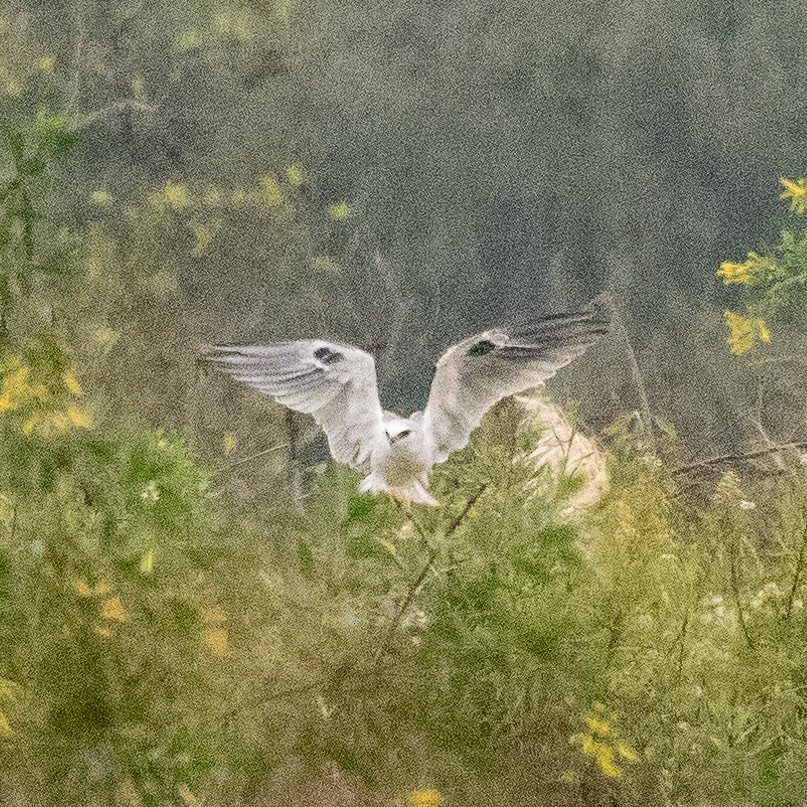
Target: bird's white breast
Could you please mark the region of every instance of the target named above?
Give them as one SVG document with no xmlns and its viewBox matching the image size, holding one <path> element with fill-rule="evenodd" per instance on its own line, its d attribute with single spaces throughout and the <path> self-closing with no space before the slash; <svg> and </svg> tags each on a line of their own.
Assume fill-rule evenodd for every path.
<svg viewBox="0 0 807 807">
<path fill-rule="evenodd" d="M 424 479 L 432 464 L 430 455 L 420 423 L 410 423 L 410 434 L 393 441 L 387 441 L 374 451 L 371 461 L 373 472 L 382 477 L 391 488 L 405 487 L 414 480 Z"/>
</svg>

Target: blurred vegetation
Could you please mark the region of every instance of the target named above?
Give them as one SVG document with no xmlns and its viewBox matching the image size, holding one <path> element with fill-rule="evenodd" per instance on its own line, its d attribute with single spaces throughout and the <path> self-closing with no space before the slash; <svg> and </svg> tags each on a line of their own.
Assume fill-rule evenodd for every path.
<svg viewBox="0 0 807 807">
<path fill-rule="evenodd" d="M 764 318 L 776 316 L 783 326 L 804 325 L 802 315 L 804 296 L 804 287 L 807 282 L 807 228 L 802 217 L 807 211 L 807 178 L 792 181 L 782 177 L 780 182 L 784 189 L 780 197 L 789 201 L 791 213 L 795 214 L 793 225 L 781 231 L 779 243 L 766 249 L 761 256 L 752 250 L 743 263 L 724 261 L 717 272 L 726 285 L 737 284 L 743 287 L 746 299 L 746 314 L 725 311 L 726 322 L 730 332 L 727 341 L 732 352 L 737 355 L 747 353 L 757 342 L 771 342 L 771 334 Z"/>
<path fill-rule="evenodd" d="M 0 296 L 0 805 L 153 807 L 213 805 L 559 805 L 801 805 L 807 802 L 807 669 L 802 645 L 807 625 L 807 481 L 800 452 L 776 452 L 751 467 L 738 454 L 698 469 L 679 465 L 698 430 L 710 430 L 738 389 L 738 414 L 768 380 L 751 423 L 769 446 L 803 428 L 803 373 L 770 374 L 769 367 L 798 367 L 803 345 L 805 179 L 781 181 L 794 218 L 776 245 L 718 270 L 744 297 L 726 316 L 733 357 L 720 356 L 720 303 L 697 310 L 714 337 L 695 360 L 675 342 L 680 368 L 644 370 L 609 364 L 593 395 L 608 454 L 611 492 L 588 513 L 564 514 L 580 480 L 556 478 L 521 461 L 537 438 L 510 403 L 493 412 L 467 448 L 433 474 L 439 509 L 402 510 L 386 498 L 358 495 L 356 474 L 327 463 L 300 422 L 262 398 L 197 372 L 194 360 L 201 342 L 325 334 L 351 340 L 377 353 L 380 368 L 400 386 L 432 346 L 494 308 L 453 316 L 470 299 L 517 300 L 524 278 L 494 262 L 487 278 L 469 234 L 481 220 L 484 237 L 531 206 L 512 182 L 536 178 L 510 147 L 535 155 L 544 147 L 530 119 L 504 130 L 491 118 L 473 119 L 476 85 L 491 89 L 506 109 L 538 104 L 563 144 L 627 131 L 618 111 L 582 94 L 581 85 L 618 85 L 621 59 L 643 52 L 636 19 L 616 50 L 607 25 L 591 54 L 576 47 L 574 25 L 555 18 L 556 40 L 505 45 L 503 74 L 463 74 L 455 62 L 477 28 L 448 33 L 439 12 L 399 30 L 364 21 L 399 59 L 351 90 L 351 64 L 367 47 L 339 39 L 360 17 L 356 4 L 336 12 L 279 1 L 185 5 L 76 2 L 60 4 L 4 2 L 0 11 Z M 434 153 L 412 148 L 411 162 L 362 155 L 352 108 L 378 118 L 400 73 L 421 66 L 407 43 L 442 39 L 446 50 L 435 57 L 470 105 L 442 131 L 409 96 L 389 119 L 404 142 L 421 126 L 430 131 Z M 641 148 L 624 158 L 614 151 L 587 183 L 566 190 L 571 204 L 543 211 L 580 258 L 597 253 L 591 186 L 614 193 L 629 171 L 641 207 L 669 140 L 686 141 L 686 131 L 654 131 L 647 99 Z M 753 27 L 750 6 L 704 3 L 687 48 L 711 67 L 695 84 L 703 110 L 721 93 L 706 45 L 726 47 Z M 498 199 L 485 216 L 464 207 L 450 225 L 427 221 L 477 171 L 481 142 L 493 132 L 503 140 L 476 192 Z M 718 403 L 694 420 L 692 401 L 673 411 L 662 398 L 677 376 L 724 384 Z M 615 287 L 629 285 L 632 261 L 668 255 L 659 242 L 611 245 Z M 589 281 L 566 274 L 557 242 L 548 284 L 557 303 Z M 309 75 L 325 51 L 342 58 L 338 82 L 319 84 Z M 278 112 L 287 96 L 305 112 L 341 110 L 333 124 Z M 674 97 L 671 77 L 650 69 L 646 96 Z M 715 113 L 727 144 L 738 138 L 725 97 Z M 571 157 L 554 143 L 551 171 L 567 182 Z M 743 95 L 750 120 L 765 117 L 755 101 L 755 70 Z M 327 160 L 340 143 L 359 179 Z M 657 300 L 683 299 L 679 281 L 666 279 Z M 629 343 L 647 322 L 623 317 L 621 336 Z M 646 385 L 650 422 L 634 411 L 638 385 Z M 484 36 L 509 43 L 501 20 L 487 20 Z M 657 24 L 647 35 L 657 50 L 675 41 Z M 615 204 L 611 226 L 630 222 L 630 209 Z M 436 68 L 421 89 L 429 98 L 439 90 Z M 665 5 L 667 26 L 693 26 Z M 737 427 L 727 446 L 741 450 L 746 431 Z M 416 248 L 402 264 L 395 239 Z M 458 169 L 454 187 L 440 172 L 446 163 Z M 266 99 L 269 121 L 249 118 Z M 727 445 L 710 431 L 705 447 Z"/>
</svg>

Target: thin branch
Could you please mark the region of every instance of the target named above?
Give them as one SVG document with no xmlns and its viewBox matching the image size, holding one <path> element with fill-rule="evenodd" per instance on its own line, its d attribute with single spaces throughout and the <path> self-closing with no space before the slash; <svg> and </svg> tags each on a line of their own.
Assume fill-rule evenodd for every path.
<svg viewBox="0 0 807 807">
<path fill-rule="evenodd" d="M 374 666 L 377 666 L 388 645 L 397 629 L 400 622 L 404 614 L 411 604 L 426 576 L 431 568 L 437 553 L 436 547 L 429 552 L 428 558 L 418 575 L 410 586 L 406 597 L 403 602 L 399 607 L 393 619 L 385 632 L 383 640 L 380 642 L 374 655 Z"/>
<path fill-rule="evenodd" d="M 749 648 L 754 649 L 755 643 L 749 631 L 744 612 L 741 606 L 739 576 L 737 567 L 739 553 L 736 541 L 730 541 L 730 548 L 731 553 L 730 564 L 730 578 L 731 588 L 740 623 L 741 628 Z"/>
<path fill-rule="evenodd" d="M 78 104 L 80 91 L 83 53 L 85 37 L 82 3 L 76 4 L 75 24 L 74 22 L 76 40 L 73 55 L 73 63 L 72 67 L 73 73 L 70 85 L 70 92 L 67 104 L 67 111 L 72 112 L 78 109 Z"/>
<path fill-rule="evenodd" d="M 805 523 L 802 535 L 802 540 L 798 556 L 792 585 L 788 595 L 784 618 L 786 620 L 790 619 L 794 599 L 803 570 L 807 548 L 807 511 L 804 511 L 804 518 Z"/>
<path fill-rule="evenodd" d="M 459 528 L 472 508 L 488 487 L 485 482 L 471 498 L 469 498 L 460 514 L 453 519 L 447 530 L 446 535 L 449 536 Z"/>
<path fill-rule="evenodd" d="M 770 454 L 789 450 L 807 448 L 807 441 L 782 444 L 746 453 L 721 455 L 686 465 L 673 469 L 671 473 L 674 475 L 684 474 L 703 467 L 708 467 L 726 462 L 739 461 L 756 458 Z"/>
<path fill-rule="evenodd" d="M 374 666 L 377 666 L 400 623 L 403 616 L 413 601 L 433 564 L 439 548 L 435 546 L 430 549 L 425 563 L 409 588 L 406 597 L 398 609 L 374 655 Z M 487 488 L 487 484 L 483 484 L 480 488 L 466 503 L 461 513 L 452 520 L 446 532 L 447 537 L 458 529 L 472 508 Z M 424 535 L 424 540 L 429 546 Z"/>
<path fill-rule="evenodd" d="M 220 466 L 214 469 L 214 473 L 221 474 L 228 472 L 234 468 L 259 458 L 266 455 L 289 447 L 289 443 L 287 443 L 274 446 L 228 464 Z"/>
<path fill-rule="evenodd" d="M 644 435 L 651 453 L 655 453 L 655 438 L 653 430 L 653 418 L 649 400 L 641 369 L 632 344 L 622 312 L 614 304 L 613 309 L 614 324 L 623 338 L 632 378 L 637 390 Z"/>
<path fill-rule="evenodd" d="M 158 107 L 138 99 L 130 98 L 128 99 L 122 99 L 111 103 L 104 107 L 84 115 L 76 115 L 72 127 L 74 131 L 76 131 L 87 128 L 99 120 L 119 114 L 127 110 L 131 110 L 145 114 L 153 114 L 157 112 Z"/>
</svg>

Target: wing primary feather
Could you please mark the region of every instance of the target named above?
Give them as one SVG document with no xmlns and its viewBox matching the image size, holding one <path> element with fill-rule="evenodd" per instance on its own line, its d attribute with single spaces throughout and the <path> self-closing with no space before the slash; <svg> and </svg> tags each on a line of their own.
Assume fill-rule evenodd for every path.
<svg viewBox="0 0 807 807">
<path fill-rule="evenodd" d="M 431 440 L 434 463 L 442 462 L 454 451 L 466 445 L 472 433 L 488 410 L 501 399 L 541 384 L 595 343 L 608 330 L 609 314 L 609 299 L 602 294 L 582 310 L 553 314 L 511 329 L 499 328 L 482 332 L 451 347 L 441 356 L 437 364 L 424 417 L 424 425 Z"/>
<path fill-rule="evenodd" d="M 374 359 L 370 354 L 349 345 L 305 339 L 260 345 L 222 345 L 208 348 L 200 359 L 289 408 L 312 415 L 325 432 L 334 459 L 365 471 L 374 448 L 385 438 L 382 413 L 378 393 Z"/>
</svg>

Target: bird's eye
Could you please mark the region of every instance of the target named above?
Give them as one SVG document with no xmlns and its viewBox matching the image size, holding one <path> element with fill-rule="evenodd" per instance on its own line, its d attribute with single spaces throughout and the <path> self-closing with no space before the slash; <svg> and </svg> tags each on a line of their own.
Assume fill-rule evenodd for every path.
<svg viewBox="0 0 807 807">
<path fill-rule="evenodd" d="M 475 356 L 480 356 L 485 355 L 495 349 L 496 345 L 489 340 L 481 340 L 472 346 L 468 351 L 468 355 Z"/>
<path fill-rule="evenodd" d="M 316 359 L 327 365 L 337 362 L 342 361 L 344 358 L 343 354 L 331 350 L 327 347 L 323 346 L 318 348 L 313 352 Z"/>
</svg>

